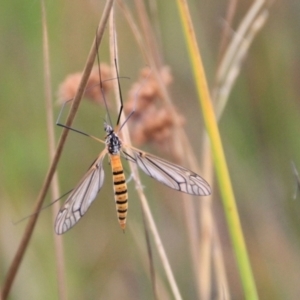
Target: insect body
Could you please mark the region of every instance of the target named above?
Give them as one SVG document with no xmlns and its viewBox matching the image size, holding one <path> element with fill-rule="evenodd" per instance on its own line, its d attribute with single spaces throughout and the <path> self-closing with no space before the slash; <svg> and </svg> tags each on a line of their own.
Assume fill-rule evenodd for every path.
<svg viewBox="0 0 300 300">
<path fill-rule="evenodd" d="M 107 150 L 109 154 L 111 166 L 112 168 L 114 189 L 116 206 L 117 206 L 117 210 L 119 222 L 122 229 L 125 229 L 126 224 L 126 220 L 128 205 L 128 198 L 126 181 L 120 157 L 121 144 L 120 140 L 113 130 L 111 126 L 105 124 L 105 130 L 107 134 L 106 140 Z"/>
<path fill-rule="evenodd" d="M 59 115 L 56 124 L 63 127 L 90 137 L 103 143 L 107 146 L 100 154 L 76 187 L 72 191 L 57 215 L 55 223 L 55 230 L 57 234 L 62 234 L 68 230 L 76 224 L 86 212 L 95 199 L 103 184 L 104 180 L 103 160 L 106 154 L 108 154 L 112 170 L 115 199 L 118 217 L 121 228 L 125 230 L 128 205 L 128 198 L 126 181 L 120 156 L 137 164 L 139 168 L 149 176 L 166 185 L 173 189 L 196 196 L 206 196 L 211 194 L 211 189 L 207 182 L 201 177 L 195 173 L 187 169 L 147 153 L 123 143 L 111 126 L 112 122 L 108 111 L 109 124 L 105 123 L 104 128 L 106 135 L 105 142 L 78 130 L 59 123 L 58 121 L 67 102 L 65 102 Z M 122 124 L 120 124 L 121 115 L 123 110 L 123 103 L 119 79 L 117 63 L 115 58 L 116 77 L 118 80 L 118 84 L 120 100 L 120 108 L 117 120 L 116 127 L 120 130 L 133 114 L 135 112 L 136 102 L 135 103 L 133 109 Z M 101 73 L 99 68 L 100 87 L 106 109 L 107 105 L 105 98 L 101 78 Z"/>
<path fill-rule="evenodd" d="M 68 197 L 65 203 L 58 213 L 55 224 L 55 230 L 57 234 L 62 234 L 68 230 L 76 224 L 86 212 L 102 187 L 104 180 L 103 160 L 106 154 L 109 156 L 112 169 L 116 205 L 119 222 L 122 229 L 125 229 L 128 204 L 128 200 L 127 187 L 126 183 L 120 155 L 136 163 L 146 174 L 173 189 L 193 195 L 200 196 L 206 196 L 211 194 L 210 186 L 204 179 L 195 173 L 187 169 L 127 145 L 123 145 L 121 141 L 110 125 L 105 124 L 106 137 L 105 141 L 106 147 L 100 154 L 83 178 Z M 126 148 L 131 150 L 132 155 L 126 152 Z"/>
</svg>

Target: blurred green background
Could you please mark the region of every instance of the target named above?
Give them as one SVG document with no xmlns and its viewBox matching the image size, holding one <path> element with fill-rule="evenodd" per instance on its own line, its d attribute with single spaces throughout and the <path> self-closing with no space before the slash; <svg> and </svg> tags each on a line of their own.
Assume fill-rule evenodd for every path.
<svg viewBox="0 0 300 300">
<path fill-rule="evenodd" d="M 291 160 L 300 168 L 300 117 L 300 38 L 300 1 L 277 1 L 271 7 L 266 25 L 258 35 L 250 49 L 219 125 L 256 283 L 261 299 L 297 299 L 300 294 L 300 194 L 293 200 L 296 185 L 291 166 Z M 1 68 L 0 111 L 0 200 L 0 273 L 1 285 L 20 241 L 27 221 L 14 226 L 14 222 L 29 214 L 42 185 L 49 165 L 44 94 L 41 8 L 39 2 L 2 1 L 0 13 L 0 64 Z M 124 235 L 117 221 L 109 166 L 107 165 L 104 187 L 91 209 L 78 225 L 64 236 L 67 284 L 69 299 L 152 299 L 147 253 L 140 209 L 133 183 L 129 184 L 129 229 Z M 104 1 L 52 1 L 46 3 L 49 33 L 52 91 L 55 96 L 59 85 L 68 74 L 82 70 L 94 36 Z M 200 125 L 197 97 L 176 6 L 172 1 L 162 1 L 157 4 L 161 46 L 166 64 L 171 67 L 175 80 L 169 89 L 174 101 L 186 119 L 186 131 L 197 154 L 201 149 Z M 184 223 L 181 198 L 178 194 L 147 178 L 143 178 L 151 208 L 184 300 L 197 297 Z M 10 299 L 57 299 L 57 290 L 51 209 L 41 212 L 37 226 L 10 295 Z M 216 1 L 189 1 L 209 82 L 212 86 L 215 74 L 220 39 L 227 3 Z M 61 193 L 69 190 L 76 184 L 103 146 L 82 136 L 72 133 L 69 137 L 58 167 Z M 117 27 L 121 75 L 131 78 L 122 83 L 124 96 L 131 83 L 136 80 L 139 71 L 145 64 L 125 19 L 117 8 Z M 219 229 L 232 299 L 242 299 L 242 291 L 227 232 L 218 191 L 214 187 L 214 213 Z M 103 127 L 104 109 L 83 101 L 73 126 L 101 138 L 104 136 Z M 250 6 L 239 2 L 234 23 L 236 27 Z M 100 61 L 108 61 L 107 33 L 100 50 Z M 154 260 L 162 281 L 168 287 L 157 255 L 154 250 Z M 55 105 L 54 117 L 58 115 L 60 107 Z M 135 16 L 134 2 L 129 2 L 132 11 Z M 55 128 L 57 139 L 61 132 L 61 128 Z M 150 146 L 147 151 L 156 152 Z M 48 196 L 46 202 L 53 200 Z"/>
</svg>

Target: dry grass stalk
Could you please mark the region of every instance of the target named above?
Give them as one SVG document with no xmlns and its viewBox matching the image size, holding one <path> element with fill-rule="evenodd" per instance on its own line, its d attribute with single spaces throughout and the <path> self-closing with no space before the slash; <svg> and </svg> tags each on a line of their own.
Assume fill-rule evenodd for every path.
<svg viewBox="0 0 300 300">
<path fill-rule="evenodd" d="M 3 285 L 1 296 L 3 300 L 7 299 L 9 293 L 27 248 L 34 229 L 39 215 L 38 213 L 42 207 L 43 201 L 49 188 L 51 182 L 68 134 L 68 130 L 66 128 L 62 133 L 56 151 L 40 192 L 34 205 L 33 214 L 28 223 L 19 245 L 18 249 L 10 266 Z M 100 44 L 108 17 L 110 11 L 114 0 L 107 0 L 98 28 L 97 33 L 88 56 L 83 77 L 77 92 L 69 115 L 67 119 L 66 125 L 70 127 L 77 111 L 85 86 L 93 65 L 96 55 L 97 47 Z M 98 43 L 95 43 L 97 39 Z"/>
<path fill-rule="evenodd" d="M 54 122 L 52 101 L 51 82 L 50 63 L 49 52 L 48 33 L 46 16 L 45 5 L 44 1 L 42 1 L 42 13 L 43 35 L 43 43 L 44 65 L 44 71 L 45 93 L 47 126 L 49 149 L 49 161 L 50 163 L 55 154 L 55 145 Z M 56 268 L 58 287 L 59 300 L 64 300 L 68 299 L 67 293 L 65 273 L 64 252 L 62 237 L 57 236 L 53 231 L 54 239 L 56 263 Z M 51 191 L 51 195 L 52 199 L 57 199 L 60 194 L 59 190 L 58 175 L 56 171 L 53 176 L 53 179 L 50 187 Z M 59 204 L 57 201 L 52 207 L 52 219 L 54 223 L 57 212 L 59 209 Z"/>
<path fill-rule="evenodd" d="M 198 173 L 201 173 L 196 159 L 187 137 L 182 127 L 182 122 L 181 118 L 178 118 L 173 102 L 162 79 L 161 78 L 160 71 L 163 66 L 161 63 L 162 59 L 157 53 L 162 53 L 162 51 L 157 51 L 157 42 L 153 43 L 153 36 L 151 30 L 151 25 L 144 23 L 149 21 L 144 8 L 142 3 L 137 3 L 138 12 L 137 14 L 140 18 L 140 22 L 144 25 L 137 27 L 129 11 L 123 3 L 118 2 L 122 8 L 139 46 L 140 46 L 142 53 L 146 59 L 146 63 L 150 66 L 151 70 L 159 85 L 160 93 L 162 97 L 161 100 L 167 108 L 169 115 L 173 116 L 172 121 L 175 125 L 168 142 L 168 146 L 169 154 L 171 154 L 177 163 L 189 166 Z M 194 202 L 186 200 L 192 198 L 188 195 L 182 194 L 183 203 L 186 219 L 187 234 L 189 238 L 189 248 L 191 252 L 192 262 L 192 266 L 194 267 L 195 275 L 198 279 L 199 275 L 197 268 L 199 257 L 198 241 L 199 237 L 197 234 L 198 230 L 195 218 L 195 211 Z M 143 42 L 143 38 L 146 38 L 151 37 L 147 42 Z M 143 30 L 143 34 L 138 31 L 141 26 Z M 160 147 L 162 145 L 156 144 Z"/>
<path fill-rule="evenodd" d="M 159 234 L 154 220 L 149 207 L 148 202 L 144 193 L 143 190 L 136 165 L 129 161 L 129 163 L 136 185 L 137 192 L 139 197 L 142 208 L 150 230 L 153 236 L 155 244 L 168 280 L 173 294 L 173 297 L 177 300 L 181 300 L 182 298 L 174 276 Z M 110 21 L 110 41 L 111 63 L 113 66 L 116 60 L 118 66 L 118 51 L 114 21 L 113 14 L 111 14 Z M 129 133 L 127 126 L 124 126 L 122 130 L 122 135 L 124 142 L 131 145 Z M 116 104 L 120 105 L 121 102 L 118 83 L 116 81 L 114 85 Z M 156 289 L 156 285 L 154 281 L 154 276 L 153 272 L 151 272 L 152 283 L 154 295 L 157 295 Z M 121 119 L 121 123 L 125 122 L 125 117 L 122 113 Z M 153 264 L 153 262 L 149 256 L 150 264 Z M 149 235 L 145 237 L 149 242 Z M 148 253 L 150 245 L 148 242 Z M 152 271 L 154 270 L 153 265 L 151 268 Z M 146 235 L 149 233 L 145 230 Z M 114 74 L 115 78 L 118 74 Z M 147 226 L 146 222 L 144 226 Z"/>
</svg>

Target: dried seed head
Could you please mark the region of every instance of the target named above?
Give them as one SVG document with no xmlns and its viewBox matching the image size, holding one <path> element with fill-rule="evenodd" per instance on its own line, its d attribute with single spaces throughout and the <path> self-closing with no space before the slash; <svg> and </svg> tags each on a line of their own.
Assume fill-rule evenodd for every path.
<svg viewBox="0 0 300 300">
<path fill-rule="evenodd" d="M 139 82 L 134 83 L 129 93 L 128 99 L 124 107 L 126 114 L 128 114 L 134 109 L 134 105 L 136 105 L 136 110 L 130 120 L 129 124 L 133 139 L 135 144 L 140 145 L 149 142 L 155 143 L 161 146 L 165 143 L 167 143 L 172 134 L 172 130 L 175 125 L 182 125 L 184 122 L 184 118 L 176 112 L 174 113 L 170 113 L 162 100 L 161 90 L 159 84 L 154 76 L 148 68 L 143 68 L 140 74 Z M 172 77 L 169 67 L 163 67 L 160 72 L 161 78 L 164 85 L 169 85 L 172 81 Z"/>
<path fill-rule="evenodd" d="M 151 74 L 151 70 L 148 68 L 143 68 L 140 73 L 140 76 L 138 81 L 132 85 L 132 87 L 129 92 L 128 98 L 125 105 L 124 110 L 128 115 L 133 109 L 136 102 L 136 111 L 135 116 L 137 116 L 145 110 L 149 105 L 153 105 L 152 101 L 154 102 L 162 98 L 160 87 L 154 75 L 155 74 Z M 166 66 L 160 70 L 160 75 L 164 85 L 167 86 L 172 82 L 172 76 L 170 72 L 170 68 Z"/>
<path fill-rule="evenodd" d="M 58 103 L 61 104 L 75 97 L 75 95 L 82 77 L 82 72 L 77 72 L 79 73 L 74 73 L 67 76 L 66 78 L 61 84 L 58 91 Z M 99 82 L 100 81 L 99 76 L 99 69 L 96 65 L 92 70 L 89 78 L 87 84 L 84 96 L 88 99 L 98 104 L 103 104 L 103 97 Z M 107 79 L 111 79 L 112 74 L 110 66 L 104 63 L 100 63 L 100 68 L 102 84 L 102 89 L 104 94 L 108 93 L 112 88 L 112 81 Z"/>
</svg>

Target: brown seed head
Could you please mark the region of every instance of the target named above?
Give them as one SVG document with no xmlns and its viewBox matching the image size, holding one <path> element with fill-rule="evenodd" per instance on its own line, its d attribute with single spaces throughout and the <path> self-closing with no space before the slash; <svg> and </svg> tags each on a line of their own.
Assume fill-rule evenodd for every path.
<svg viewBox="0 0 300 300">
<path fill-rule="evenodd" d="M 165 106 L 163 101 L 161 101 L 162 97 L 160 87 L 154 76 L 148 68 L 144 68 L 140 73 L 139 81 L 133 84 L 132 88 L 130 89 L 128 99 L 124 107 L 126 114 L 128 114 L 133 111 L 135 104 L 136 106 L 136 110 L 130 120 L 129 124 L 133 139 L 135 144 L 140 145 L 148 142 L 157 143 L 160 145 L 168 141 L 168 140 L 172 134 L 172 130 L 176 124 L 182 125 L 184 122 L 184 118 L 176 112 L 172 115 Z M 163 67 L 160 72 L 161 78 L 164 85 L 169 85 L 172 81 L 172 76 L 169 67 Z"/>
<path fill-rule="evenodd" d="M 88 99 L 98 104 L 103 104 L 103 97 L 102 93 L 107 94 L 112 88 L 112 80 L 107 80 L 112 78 L 111 67 L 104 63 L 100 63 L 100 68 L 102 84 L 102 88 L 103 92 L 102 92 L 100 87 L 99 70 L 98 66 L 95 66 L 92 70 L 89 78 L 87 84 L 84 96 Z M 82 75 L 81 71 L 77 73 L 74 73 L 67 76 L 66 78 L 61 84 L 58 91 L 58 103 L 61 104 L 68 100 L 73 99 L 77 91 Z"/>
</svg>

